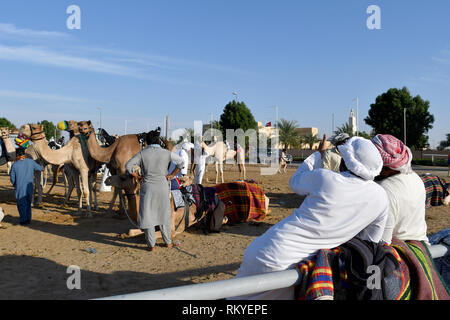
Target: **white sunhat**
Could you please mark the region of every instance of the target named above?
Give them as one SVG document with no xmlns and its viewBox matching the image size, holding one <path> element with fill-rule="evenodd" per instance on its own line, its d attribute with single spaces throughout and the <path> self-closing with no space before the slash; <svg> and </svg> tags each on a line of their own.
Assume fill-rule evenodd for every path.
<svg viewBox="0 0 450 320">
<path fill-rule="evenodd" d="M 337 147 L 347 168 L 356 175 L 366 180 L 374 180 L 374 178 L 380 174 L 383 166 L 383 161 L 380 154 L 375 146 L 370 140 L 360 137 L 352 137 L 343 145 Z"/>
</svg>

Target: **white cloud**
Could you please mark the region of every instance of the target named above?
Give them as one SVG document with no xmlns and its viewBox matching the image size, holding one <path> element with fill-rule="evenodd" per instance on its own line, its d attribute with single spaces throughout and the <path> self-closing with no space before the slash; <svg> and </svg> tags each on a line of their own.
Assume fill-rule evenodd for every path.
<svg viewBox="0 0 450 320">
<path fill-rule="evenodd" d="M 15 25 L 6 23 L 0 23 L 0 35 L 12 36 L 16 37 L 29 38 L 65 38 L 70 36 L 66 33 L 54 31 L 47 31 L 35 30 L 23 28 L 17 28 Z"/>
<path fill-rule="evenodd" d="M 66 96 L 54 94 L 46 94 L 42 93 L 30 92 L 10 90 L 0 90 L 0 97 L 13 98 L 31 100 L 42 100 L 46 101 L 65 102 L 82 103 L 90 101 L 86 99 Z"/>
<path fill-rule="evenodd" d="M 15 61 L 43 65 L 68 68 L 87 71 L 133 77 L 140 78 L 144 78 L 144 75 L 140 74 L 137 70 L 117 64 L 104 62 L 99 60 L 60 53 L 39 47 L 29 46 L 16 47 L 0 45 L 0 60 Z"/>
</svg>

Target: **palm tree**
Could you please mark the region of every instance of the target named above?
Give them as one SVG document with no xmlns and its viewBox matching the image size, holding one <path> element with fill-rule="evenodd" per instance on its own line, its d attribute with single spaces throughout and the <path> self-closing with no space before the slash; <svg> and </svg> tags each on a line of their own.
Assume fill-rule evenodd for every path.
<svg viewBox="0 0 450 320">
<path fill-rule="evenodd" d="M 302 135 L 302 143 L 307 144 L 309 145 L 309 149 L 312 150 L 313 150 L 314 144 L 315 144 L 320 141 L 317 135 L 312 134 Z"/>
<path fill-rule="evenodd" d="M 277 124 L 279 131 L 279 139 L 280 143 L 285 147 L 283 148 L 295 147 L 299 145 L 300 141 L 300 136 L 299 132 L 295 130 L 298 126 L 298 125 L 297 121 L 293 120 L 289 121 L 284 119 L 281 119 Z"/>
<path fill-rule="evenodd" d="M 335 132 L 334 130 L 334 134 L 337 135 L 341 134 L 342 133 L 347 133 L 351 137 L 353 136 L 353 132 L 352 129 L 348 123 L 344 123 L 340 128 L 339 126 Z"/>
</svg>

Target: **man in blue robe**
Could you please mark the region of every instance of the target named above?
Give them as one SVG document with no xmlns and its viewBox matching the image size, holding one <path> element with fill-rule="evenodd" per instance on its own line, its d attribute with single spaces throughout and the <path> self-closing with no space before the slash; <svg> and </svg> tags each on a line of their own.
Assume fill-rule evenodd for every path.
<svg viewBox="0 0 450 320">
<path fill-rule="evenodd" d="M 39 165 L 33 160 L 26 157 L 25 153 L 25 149 L 19 147 L 16 151 L 16 160 L 11 169 L 10 180 L 15 189 L 15 194 L 17 202 L 17 206 L 20 216 L 20 225 L 27 225 L 31 223 L 31 207 L 33 195 L 34 171 L 43 171 L 43 167 Z"/>
</svg>

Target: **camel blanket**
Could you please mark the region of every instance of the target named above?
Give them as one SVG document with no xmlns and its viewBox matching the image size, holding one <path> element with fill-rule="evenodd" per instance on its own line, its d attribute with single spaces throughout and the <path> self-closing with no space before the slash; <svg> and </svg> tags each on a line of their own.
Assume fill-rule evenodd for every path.
<svg viewBox="0 0 450 320">
<path fill-rule="evenodd" d="M 449 195 L 449 185 L 444 178 L 441 178 L 437 176 L 432 175 L 428 175 L 422 174 L 420 176 L 425 186 L 426 194 L 426 208 L 430 208 L 432 206 L 438 206 L 443 205 L 443 201 L 445 197 Z"/>
<path fill-rule="evenodd" d="M 217 185 L 214 188 L 218 197 L 225 205 L 225 210 L 224 215 L 227 216 L 231 224 L 250 221 L 248 220 L 263 221 L 266 215 L 264 192 L 262 188 L 255 183 L 241 182 L 234 182 L 230 183 L 226 183 Z"/>
<path fill-rule="evenodd" d="M 408 267 L 411 284 L 412 295 L 411 300 L 449 300 L 449 290 L 446 286 L 440 275 L 436 270 L 432 257 L 424 241 L 403 241 L 393 237 L 391 245 L 406 263 Z"/>
</svg>

